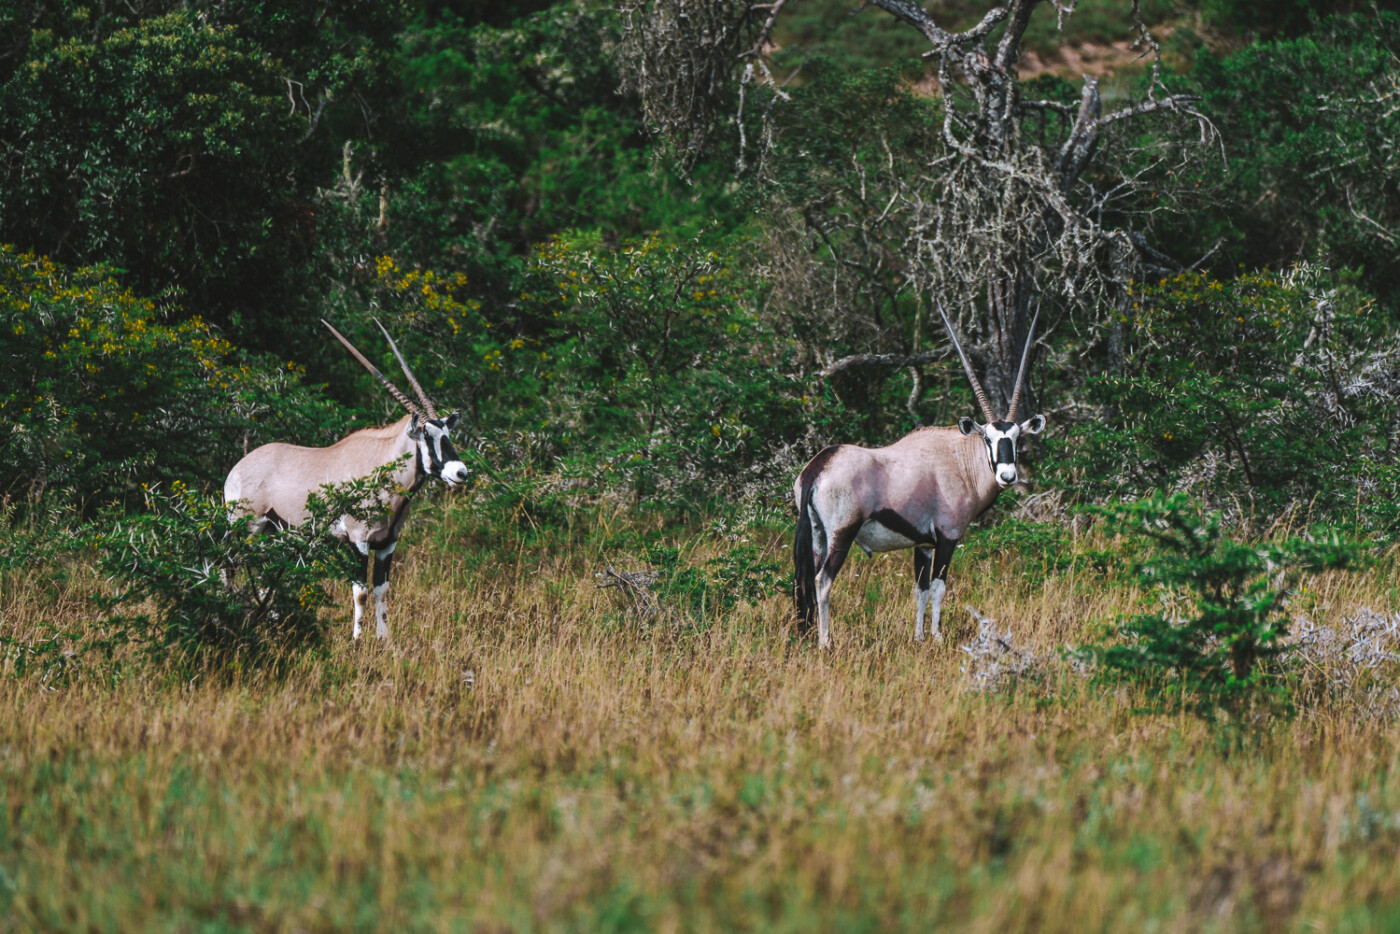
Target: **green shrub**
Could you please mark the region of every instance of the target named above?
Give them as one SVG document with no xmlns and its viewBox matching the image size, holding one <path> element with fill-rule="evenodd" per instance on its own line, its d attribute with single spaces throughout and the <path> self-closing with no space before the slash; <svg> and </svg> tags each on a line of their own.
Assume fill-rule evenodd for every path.
<svg viewBox="0 0 1400 934">
<path fill-rule="evenodd" d="M 1137 575 L 1162 601 L 1163 611 L 1138 615 L 1120 622 L 1113 641 L 1081 647 L 1080 656 L 1098 662 L 1101 681 L 1124 679 L 1144 686 L 1158 709 L 1184 707 L 1210 719 L 1221 709 L 1236 711 L 1255 701 L 1285 706 L 1290 698 L 1281 660 L 1290 626 L 1283 607 L 1291 586 L 1306 571 L 1348 567 L 1356 561 L 1356 549 L 1334 533 L 1256 545 L 1232 540 L 1223 533 L 1220 513 L 1202 514 L 1183 493 L 1092 510 L 1105 518 L 1110 531 L 1147 540 L 1147 553 L 1131 561 Z"/>
<path fill-rule="evenodd" d="M 785 440 L 801 437 L 804 420 L 801 386 L 787 373 L 790 349 L 757 313 L 756 284 L 743 272 L 742 260 L 725 245 L 696 241 L 676 243 L 653 237 L 607 250 L 556 239 L 540 247 L 533 261 L 534 289 L 529 295 L 543 328 L 537 338 L 519 337 L 504 352 L 519 381 L 531 377 L 538 386 L 538 423 L 557 446 L 572 471 L 599 483 L 630 488 L 640 496 L 713 497 L 771 458 Z"/>
<path fill-rule="evenodd" d="M 1052 522 L 1032 522 L 1008 518 L 968 536 L 958 562 L 981 562 L 999 555 L 1015 555 L 1016 578 L 1027 584 L 1038 585 L 1051 575 L 1068 569 L 1075 562 L 1070 531 L 1063 525 Z M 1010 504 L 1003 500 L 1003 506 L 1009 510 Z"/>
<path fill-rule="evenodd" d="M 266 534 L 250 534 L 251 517 L 233 517 L 221 499 L 206 497 L 178 481 L 167 491 L 147 489 L 148 512 L 125 516 L 115 512 L 95 528 L 89 541 L 100 550 L 99 567 L 117 586 L 116 594 L 99 599 L 102 608 L 113 611 L 105 627 L 142 646 L 152 658 L 186 664 L 210 660 L 258 663 L 281 652 L 316 645 L 325 634 L 324 610 L 332 601 L 323 583 L 329 578 L 363 582 L 366 564 L 326 531 L 344 514 L 375 522 L 384 515 L 378 492 L 392 487 L 392 463 L 361 480 L 322 489 L 308 499 L 309 520 L 301 526 Z"/>
<path fill-rule="evenodd" d="M 159 288 L 174 271 L 198 270 L 183 280 L 206 305 L 257 282 L 267 285 L 270 267 L 287 253 L 282 236 L 292 224 L 270 224 L 266 208 L 294 197 L 285 166 L 288 146 L 302 131 L 289 112 L 279 65 L 232 28 L 203 23 L 196 13 L 183 11 L 146 19 L 94 39 L 97 24 L 69 33 L 35 30 L 21 67 L 0 88 L 0 128 L 15 145 L 0 172 L 0 208 L 6 236 L 27 244 L 62 244 L 60 259 L 90 262 L 97 257 L 123 265 L 148 287 Z M 75 12 L 74 21 L 81 22 L 87 11 Z"/>
<path fill-rule="evenodd" d="M 655 590 L 663 605 L 677 606 L 697 615 L 721 613 L 742 604 L 752 604 L 771 594 L 783 592 L 784 569 L 782 564 L 765 558 L 761 547 L 745 544 L 731 549 L 698 565 L 682 562 L 678 548 L 658 545 L 648 549 L 647 558 L 657 575 Z"/>
</svg>

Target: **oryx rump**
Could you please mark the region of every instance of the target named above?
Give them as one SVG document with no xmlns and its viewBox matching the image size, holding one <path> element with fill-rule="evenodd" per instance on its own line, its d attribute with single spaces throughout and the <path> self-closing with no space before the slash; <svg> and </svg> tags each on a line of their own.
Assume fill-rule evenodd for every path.
<svg viewBox="0 0 1400 934">
<path fill-rule="evenodd" d="M 438 477 L 451 487 L 466 480 L 469 473 L 453 446 L 449 435 L 459 420 L 457 412 L 441 419 L 386 331 L 379 325 L 422 405 L 421 409 L 398 390 L 334 328 L 322 322 L 410 413 L 392 425 L 357 430 L 328 447 L 314 448 L 282 443 L 268 443 L 247 454 L 229 473 L 224 488 L 225 501 L 241 512 L 255 516 L 257 531 L 300 525 L 308 519 L 307 497 L 324 485 L 344 483 L 366 477 L 385 465 L 397 463 L 390 476 L 395 488 L 382 493 L 386 518 L 373 524 L 342 515 L 330 532 L 351 548 L 361 575 L 353 583 L 353 637 L 360 638 L 364 611 L 370 595 L 364 580 L 371 578 L 378 637 L 387 637 L 387 600 L 388 578 L 396 543 L 408 514 L 412 496 L 429 477 Z"/>
<path fill-rule="evenodd" d="M 802 621 L 809 627 L 815 618 L 822 648 L 830 643 L 830 597 L 832 585 L 853 544 L 868 553 L 914 548 L 915 640 L 922 641 L 925 611 L 929 611 L 932 636 L 937 640 L 948 565 L 967 526 L 993 504 L 1001 491 L 1017 481 L 1016 450 L 1021 435 L 1040 433 L 1046 422 L 1040 414 L 1019 423 L 1015 420 L 1036 324 L 1033 319 L 1006 418 L 997 419 L 945 314 L 944 323 L 962 361 L 986 422 L 981 424 L 968 417 L 960 419 L 957 427 L 919 428 L 889 446 L 871 449 L 850 445 L 833 445 L 818 453 L 801 472 L 793 488 L 799 520 L 794 541 L 795 599 Z"/>
</svg>

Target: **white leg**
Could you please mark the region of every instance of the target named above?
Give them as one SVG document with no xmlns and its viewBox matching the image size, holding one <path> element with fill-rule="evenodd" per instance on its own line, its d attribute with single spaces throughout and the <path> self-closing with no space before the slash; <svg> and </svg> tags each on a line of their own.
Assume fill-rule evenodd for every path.
<svg viewBox="0 0 1400 934">
<path fill-rule="evenodd" d="M 926 602 L 930 610 L 930 632 L 934 641 L 941 643 L 942 639 L 940 627 L 941 607 L 946 590 L 946 582 L 940 579 L 934 579 L 928 591 L 922 596 L 919 610 L 920 622 L 922 622 L 923 604 Z"/>
<path fill-rule="evenodd" d="M 389 635 L 387 624 L 387 603 L 388 583 L 386 582 L 374 588 L 376 623 L 376 633 L 378 638 L 387 639 Z"/>
<path fill-rule="evenodd" d="M 830 644 L 830 596 L 834 579 L 824 574 L 818 577 L 817 590 L 817 609 L 819 640 L 819 648 L 824 649 L 828 648 Z"/>
<path fill-rule="evenodd" d="M 362 632 L 362 620 L 369 597 L 369 589 L 362 583 L 352 583 L 353 599 L 353 638 L 358 640 Z"/>
<path fill-rule="evenodd" d="M 916 602 L 916 612 L 915 641 L 921 643 L 924 639 L 924 616 L 929 606 L 931 594 L 931 588 L 920 587 L 916 581 L 914 588 L 914 594 Z M 937 620 L 935 616 L 933 625 L 934 631 L 937 632 Z"/>
<path fill-rule="evenodd" d="M 931 579 L 934 554 L 933 549 L 923 548 L 915 548 L 913 565 L 914 573 L 914 595 L 916 603 L 916 621 L 914 638 L 916 643 L 924 640 L 923 622 L 925 613 L 928 606 L 930 593 L 929 583 Z M 937 622 L 935 617 L 934 625 L 936 630 Z"/>
</svg>

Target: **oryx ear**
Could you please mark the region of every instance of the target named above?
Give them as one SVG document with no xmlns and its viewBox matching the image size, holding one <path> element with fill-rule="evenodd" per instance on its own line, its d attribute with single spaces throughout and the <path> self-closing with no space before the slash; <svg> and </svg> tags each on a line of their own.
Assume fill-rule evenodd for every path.
<svg viewBox="0 0 1400 934">
<path fill-rule="evenodd" d="M 454 412 L 447 416 L 444 420 L 444 426 L 447 431 L 452 431 L 458 423 L 460 418 L 460 413 Z"/>
<path fill-rule="evenodd" d="M 410 421 L 406 431 L 407 435 L 410 439 L 417 440 L 421 438 L 423 434 L 423 425 L 418 414 L 413 412 L 410 417 Z"/>
<path fill-rule="evenodd" d="M 1023 422 L 1020 426 L 1022 433 L 1034 435 L 1040 433 L 1044 428 L 1046 424 L 1046 418 L 1042 415 L 1038 414 Z"/>
<path fill-rule="evenodd" d="M 958 429 L 965 435 L 971 435 L 975 433 L 980 433 L 980 428 L 973 418 L 967 417 L 963 417 L 958 420 Z"/>
</svg>

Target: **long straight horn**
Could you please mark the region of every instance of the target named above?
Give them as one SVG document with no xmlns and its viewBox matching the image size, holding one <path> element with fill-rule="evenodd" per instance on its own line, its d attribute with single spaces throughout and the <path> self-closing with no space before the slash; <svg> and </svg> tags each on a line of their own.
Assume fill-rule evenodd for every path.
<svg viewBox="0 0 1400 934">
<path fill-rule="evenodd" d="M 390 394 L 412 414 L 423 417 L 420 409 L 404 394 L 384 377 L 381 372 L 352 345 L 349 341 L 323 318 L 322 322 L 330 331 L 369 372 L 380 381 Z"/>
<path fill-rule="evenodd" d="M 428 413 L 429 417 L 434 420 L 439 419 L 433 404 L 414 376 L 389 333 L 375 317 L 374 321 L 386 338 L 406 377 Z"/>
<path fill-rule="evenodd" d="M 938 310 L 951 340 L 961 359 L 976 399 L 987 423 L 997 421 L 985 393 L 976 377 L 971 364 L 961 345 L 951 324 L 941 304 L 941 300 L 936 299 Z"/>
<path fill-rule="evenodd" d="M 1034 340 L 1034 334 L 1040 308 L 1039 303 L 1029 329 L 1021 361 L 1016 384 L 1009 405 L 1007 421 L 1015 421 L 1027 368 L 1027 364 Z"/>
</svg>

